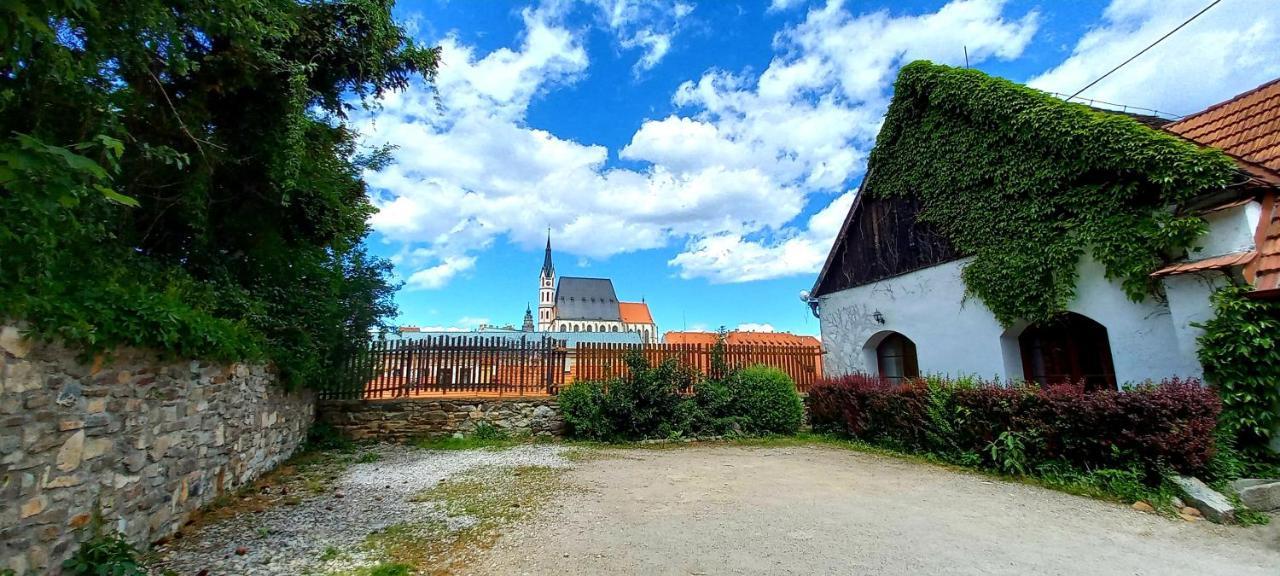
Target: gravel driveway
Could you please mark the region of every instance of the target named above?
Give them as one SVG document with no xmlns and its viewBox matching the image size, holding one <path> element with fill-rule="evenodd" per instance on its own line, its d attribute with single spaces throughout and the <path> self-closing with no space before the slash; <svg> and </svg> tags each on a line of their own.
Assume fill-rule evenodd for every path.
<svg viewBox="0 0 1280 576">
<path fill-rule="evenodd" d="M 583 462 L 567 474 L 567 482 L 587 488 L 558 495 L 535 519 L 511 529 L 480 562 L 472 565 L 473 573 L 497 575 L 528 574 L 903 574 L 1260 575 L 1280 575 L 1280 529 L 1275 522 L 1267 527 L 1243 528 L 1180 521 L 1136 512 L 1127 507 L 922 464 L 827 447 L 760 448 L 727 446 L 699 446 L 666 450 L 628 450 L 612 452 L 612 458 Z"/>
<path fill-rule="evenodd" d="M 565 447 L 556 445 L 527 445 L 501 450 L 432 451 L 406 446 L 384 445 L 371 448 L 377 461 L 353 464 L 319 494 L 307 494 L 289 505 L 278 504 L 259 510 L 243 510 L 230 518 L 216 521 L 158 547 L 152 574 L 216 576 L 331 574 L 359 574 L 381 559 L 364 551 L 362 544 L 371 534 L 398 525 L 438 522 L 454 531 L 469 519 L 446 514 L 438 502 L 416 500 L 415 495 L 438 485 L 441 481 L 481 469 L 500 468 L 512 469 L 528 466 L 557 468 L 570 465 L 561 455 Z"/>
</svg>

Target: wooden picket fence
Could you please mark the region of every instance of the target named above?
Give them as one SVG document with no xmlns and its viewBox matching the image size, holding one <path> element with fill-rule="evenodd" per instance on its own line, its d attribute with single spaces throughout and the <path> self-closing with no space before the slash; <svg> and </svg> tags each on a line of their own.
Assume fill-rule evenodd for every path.
<svg viewBox="0 0 1280 576">
<path fill-rule="evenodd" d="M 703 375 L 719 376 L 713 373 L 713 344 L 672 344 L 650 345 L 596 343 L 579 343 L 572 352 L 572 380 L 601 380 L 616 377 L 625 377 L 628 372 L 625 360 L 629 354 L 640 353 L 652 366 L 674 358 L 679 364 L 692 368 Z M 724 346 L 725 365 L 731 369 L 756 364 L 762 364 L 775 367 L 787 373 L 795 383 L 798 391 L 804 393 L 822 377 L 821 366 L 822 350 L 818 346 L 748 345 L 739 344 Z"/>
<path fill-rule="evenodd" d="M 371 342 L 366 350 L 350 359 L 332 386 L 320 391 L 320 398 L 341 399 L 372 399 L 430 395 L 477 396 L 493 395 L 540 396 L 554 395 L 565 382 L 567 353 L 561 341 L 536 337 L 512 339 L 494 337 L 439 336 L 416 339 Z"/>
<path fill-rule="evenodd" d="M 713 375 L 713 344 L 627 344 L 579 343 L 573 347 L 551 337 L 528 336 L 517 339 L 458 335 L 371 342 L 366 349 L 349 360 L 333 383 L 319 392 L 324 399 L 371 399 L 442 396 L 553 396 L 565 385 L 575 381 L 608 379 L 627 376 L 626 358 L 633 353 L 643 355 L 652 366 L 672 358 L 703 375 Z M 725 365 L 732 368 L 756 364 L 774 366 L 786 372 L 794 381 L 799 392 L 804 393 L 821 378 L 821 347 L 813 346 L 726 345 L 723 352 Z"/>
</svg>

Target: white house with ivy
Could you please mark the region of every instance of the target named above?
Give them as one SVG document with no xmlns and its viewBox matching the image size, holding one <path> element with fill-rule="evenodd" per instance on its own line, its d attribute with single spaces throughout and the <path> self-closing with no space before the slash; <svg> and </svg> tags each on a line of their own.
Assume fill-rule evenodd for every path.
<svg viewBox="0 0 1280 576">
<path fill-rule="evenodd" d="M 1280 80 L 1176 121 L 1088 108 L 979 72 L 918 62 L 904 67 L 861 188 L 810 294 L 810 304 L 820 319 L 827 374 L 867 373 L 893 379 L 932 373 L 1040 381 L 1073 380 L 1098 388 L 1171 377 L 1202 377 L 1197 324 L 1213 317 L 1212 294 L 1223 285 L 1253 286 L 1250 298 L 1275 297 L 1280 276 Z"/>
</svg>

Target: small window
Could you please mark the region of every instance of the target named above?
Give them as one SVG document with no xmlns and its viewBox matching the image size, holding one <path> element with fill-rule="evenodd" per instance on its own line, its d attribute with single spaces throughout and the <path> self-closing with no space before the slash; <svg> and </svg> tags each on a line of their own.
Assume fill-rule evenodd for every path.
<svg viewBox="0 0 1280 576">
<path fill-rule="evenodd" d="M 915 378 L 919 376 L 916 348 L 912 341 L 899 333 L 892 333 L 881 341 L 876 350 L 879 374 L 882 378 L 896 382 L 900 382 L 905 379 Z"/>
<path fill-rule="evenodd" d="M 559 326 L 559 331 L 562 332 L 567 332 L 567 326 L 562 324 L 562 325 Z"/>
</svg>

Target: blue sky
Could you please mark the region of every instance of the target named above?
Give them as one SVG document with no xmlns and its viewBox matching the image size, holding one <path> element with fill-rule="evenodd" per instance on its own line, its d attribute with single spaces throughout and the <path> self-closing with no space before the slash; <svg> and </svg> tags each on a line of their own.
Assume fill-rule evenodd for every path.
<svg viewBox="0 0 1280 576">
<path fill-rule="evenodd" d="M 445 48 L 436 92 L 420 85 L 389 97 L 381 108 L 355 119 L 369 144 L 395 143 L 396 165 L 368 175 L 380 212 L 372 218 L 371 251 L 392 259 L 405 286 L 398 295 L 401 324 L 465 330 L 483 322 L 519 324 L 526 304 L 535 302 L 543 242 L 550 227 L 558 274 L 612 278 L 621 300 L 647 300 L 661 331 L 726 326 L 816 334 L 819 327 L 797 296 L 813 283 L 860 180 L 899 66 L 917 58 L 962 65 L 966 46 L 972 67 L 1047 90 L 1074 92 L 1202 8 L 1203 0 L 868 2 L 631 0 L 513 3 L 452 0 L 401 1 L 395 12 L 421 42 Z M 1272 0 L 1228 0 L 1083 96 L 1178 114 L 1193 112 L 1280 75 L 1280 18 Z"/>
</svg>

